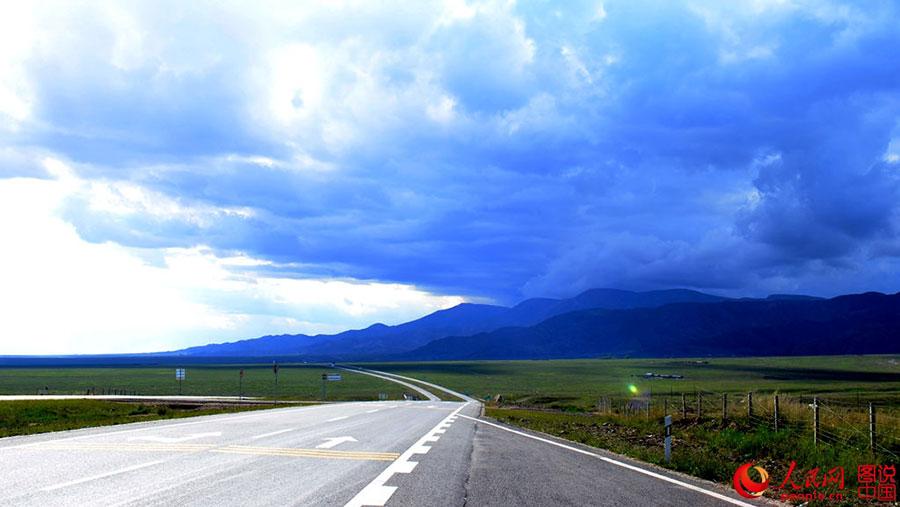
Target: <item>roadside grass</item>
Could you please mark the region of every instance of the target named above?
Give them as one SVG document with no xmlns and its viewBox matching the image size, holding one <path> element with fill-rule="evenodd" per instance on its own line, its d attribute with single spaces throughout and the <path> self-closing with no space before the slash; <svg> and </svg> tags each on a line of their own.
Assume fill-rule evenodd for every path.
<svg viewBox="0 0 900 507">
<path fill-rule="evenodd" d="M 168 419 L 273 408 L 271 405 L 231 406 L 201 406 L 131 403 L 90 400 L 25 400 L 21 401 L 0 401 L 0 437 L 14 436 L 75 429 L 87 427 L 114 425 L 162 419 Z"/>
<path fill-rule="evenodd" d="M 46 394 L 85 394 L 90 391 L 99 394 L 116 391 L 140 395 L 178 395 L 179 387 L 173 368 L 135 366 L 131 367 L 44 367 L 0 368 L 0 394 L 34 395 L 46 389 Z M 277 395 L 279 399 L 315 401 L 322 398 L 321 374 L 326 373 L 339 373 L 344 380 L 326 383 L 327 401 L 358 401 L 377 400 L 382 393 L 389 399 L 402 399 L 402 395 L 409 390 L 395 383 L 373 377 L 330 368 L 326 366 L 306 364 L 279 364 Z M 185 365 L 186 378 L 182 385 L 182 394 L 188 396 L 238 396 L 240 392 L 240 370 L 244 369 L 243 396 L 272 399 L 276 394 L 272 364 L 224 365 Z"/>
<path fill-rule="evenodd" d="M 796 468 L 790 478 L 801 486 L 809 469 L 819 467 L 819 477 L 836 466 L 845 469 L 845 502 L 828 501 L 827 505 L 855 505 L 857 464 L 892 463 L 890 459 L 882 455 L 873 456 L 867 452 L 848 446 L 815 446 L 807 433 L 797 428 L 785 428 L 775 432 L 771 428 L 746 421 L 732 420 L 723 425 L 721 420 L 675 420 L 673 424 L 673 449 L 671 462 L 665 463 L 663 446 L 664 438 L 662 422 L 659 418 L 572 413 L 488 407 L 485 414 L 500 421 L 611 451 L 698 477 L 730 485 L 737 466 L 750 462 L 763 467 L 769 472 L 773 486 L 780 486 L 786 475 L 791 461 L 796 461 Z M 832 486 L 817 490 L 826 494 L 840 491 Z M 777 499 L 780 491 L 770 489 L 766 495 Z M 785 492 L 793 492 L 787 484 Z"/>
</svg>

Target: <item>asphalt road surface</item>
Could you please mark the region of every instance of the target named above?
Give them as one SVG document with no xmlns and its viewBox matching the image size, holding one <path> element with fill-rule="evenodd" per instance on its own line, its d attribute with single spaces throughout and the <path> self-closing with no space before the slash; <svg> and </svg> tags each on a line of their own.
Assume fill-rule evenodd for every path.
<svg viewBox="0 0 900 507">
<path fill-rule="evenodd" d="M 450 506 L 471 505 L 576 505 L 671 506 L 748 505 L 728 489 L 620 458 L 597 450 L 479 419 L 480 405 L 472 401 L 444 402 L 431 400 L 407 402 L 364 402 L 285 408 L 79 430 L 0 439 L 0 505 L 347 505 Z"/>
</svg>

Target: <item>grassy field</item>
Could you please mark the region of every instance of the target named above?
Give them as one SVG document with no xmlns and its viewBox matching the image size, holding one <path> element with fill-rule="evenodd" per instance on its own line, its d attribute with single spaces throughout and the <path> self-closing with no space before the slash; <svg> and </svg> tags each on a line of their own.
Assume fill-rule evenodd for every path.
<svg viewBox="0 0 900 507">
<path fill-rule="evenodd" d="M 121 424 L 161 419 L 166 419 L 270 408 L 270 406 L 244 406 L 191 408 L 174 406 L 126 403 L 92 400 L 36 400 L 32 401 L 8 401 L 0 402 L 0 437 L 58 431 L 97 426 Z"/>
<path fill-rule="evenodd" d="M 147 367 L 103 367 L 89 368 L 67 367 L 47 368 L 0 368 L 0 394 L 36 394 L 46 388 L 49 394 L 84 394 L 92 389 L 98 394 L 115 390 L 142 395 L 176 395 L 179 391 L 173 368 Z M 321 366 L 297 364 L 280 365 L 278 377 L 278 399 L 309 400 L 320 400 L 322 388 L 321 373 L 340 373 L 344 380 L 326 383 L 327 399 L 332 401 L 355 400 L 376 400 L 382 392 L 390 399 L 400 399 L 407 389 L 397 384 L 376 378 Z M 239 395 L 239 371 L 244 368 L 243 395 L 270 398 L 275 394 L 274 377 L 271 365 L 208 365 L 196 366 L 186 365 L 186 379 L 181 387 L 183 395 Z"/>
<path fill-rule="evenodd" d="M 813 357 L 671 359 L 552 360 L 548 361 L 493 361 L 367 364 L 371 368 L 414 377 L 448 387 L 481 399 L 502 395 L 506 402 L 526 406 L 592 410 L 602 396 L 621 397 L 633 396 L 633 390 L 654 395 L 705 392 L 742 394 L 751 391 L 760 393 L 817 394 L 829 398 L 862 403 L 873 401 L 883 404 L 900 404 L 900 356 L 819 356 Z M 684 375 L 682 380 L 641 378 L 646 372 Z"/>
</svg>

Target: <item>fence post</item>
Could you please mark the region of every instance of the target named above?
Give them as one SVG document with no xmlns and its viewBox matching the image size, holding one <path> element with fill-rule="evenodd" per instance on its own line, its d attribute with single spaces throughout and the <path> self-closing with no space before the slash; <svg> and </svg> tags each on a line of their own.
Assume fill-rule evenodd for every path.
<svg viewBox="0 0 900 507">
<path fill-rule="evenodd" d="M 869 427 L 870 445 L 870 449 L 873 454 L 875 453 L 876 437 L 876 418 L 874 406 L 871 401 L 869 404 Z"/>
<path fill-rule="evenodd" d="M 814 445 L 817 449 L 819 438 L 819 410 L 818 401 L 817 397 L 814 397 L 813 401 L 814 431 L 813 435 L 814 437 Z"/>
<path fill-rule="evenodd" d="M 668 396 L 665 396 L 664 399 L 664 415 L 668 414 Z"/>
<path fill-rule="evenodd" d="M 776 433 L 778 431 L 779 421 L 779 397 L 776 393 L 774 396 L 774 429 Z"/>
<path fill-rule="evenodd" d="M 727 419 L 727 393 L 723 393 L 722 398 L 722 419 L 723 425 L 726 423 Z"/>
<path fill-rule="evenodd" d="M 681 399 L 682 411 L 681 409 L 682 415 L 682 419 L 686 419 L 686 402 L 685 395 L 683 392 L 681 395 Z"/>
<path fill-rule="evenodd" d="M 703 394 L 698 391 L 697 396 L 697 419 L 699 422 L 702 416 L 702 395 Z"/>
<path fill-rule="evenodd" d="M 748 392 L 748 398 L 747 396 L 748 402 L 747 401 L 748 407 L 748 418 L 752 419 L 753 416 L 752 403 L 753 405 L 752 392 Z"/>
<path fill-rule="evenodd" d="M 665 433 L 664 450 L 665 458 L 666 462 L 670 462 L 671 458 L 671 450 L 672 438 L 671 433 L 672 419 L 671 415 L 664 415 L 664 427 Z"/>
</svg>

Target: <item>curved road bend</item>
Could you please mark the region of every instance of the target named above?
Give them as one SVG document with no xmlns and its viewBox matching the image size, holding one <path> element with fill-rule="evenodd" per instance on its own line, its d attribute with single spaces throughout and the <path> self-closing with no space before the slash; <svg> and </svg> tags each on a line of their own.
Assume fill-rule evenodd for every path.
<svg viewBox="0 0 900 507">
<path fill-rule="evenodd" d="M 480 405 L 472 402 L 415 401 L 341 403 L 131 424 L 0 439 L 0 505 L 395 505 L 399 506 L 522 505 L 666 505 L 670 506 L 747 505 L 729 490 L 710 483 L 685 477 L 582 446 L 479 419 Z"/>
</svg>

